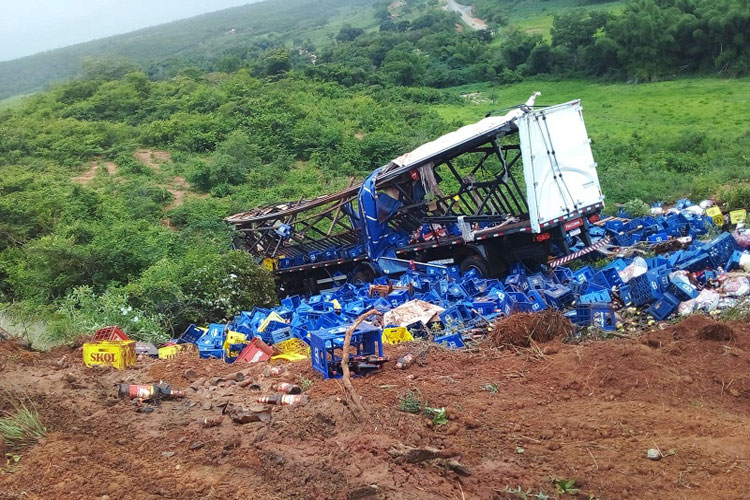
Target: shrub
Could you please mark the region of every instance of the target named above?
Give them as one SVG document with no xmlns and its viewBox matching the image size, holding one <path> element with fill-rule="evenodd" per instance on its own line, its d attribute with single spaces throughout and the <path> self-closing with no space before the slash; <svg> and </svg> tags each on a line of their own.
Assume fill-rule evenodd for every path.
<svg viewBox="0 0 750 500">
<path fill-rule="evenodd" d="M 720 193 L 720 199 L 726 209 L 729 210 L 741 209 L 750 207 L 750 185 L 737 185 L 726 189 Z"/>
<path fill-rule="evenodd" d="M 639 199 L 635 199 L 627 202 L 623 205 L 624 210 L 634 218 L 646 216 L 650 213 L 650 208 L 648 204 Z"/>
</svg>

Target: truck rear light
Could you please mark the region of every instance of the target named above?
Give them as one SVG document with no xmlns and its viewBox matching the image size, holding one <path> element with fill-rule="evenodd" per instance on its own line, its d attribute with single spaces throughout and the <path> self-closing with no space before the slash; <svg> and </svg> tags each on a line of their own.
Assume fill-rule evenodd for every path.
<svg viewBox="0 0 750 500">
<path fill-rule="evenodd" d="M 599 214 L 592 214 L 588 219 L 591 223 L 595 223 L 599 221 L 600 219 L 600 218 Z"/>
<path fill-rule="evenodd" d="M 577 228 L 583 225 L 583 218 L 579 218 L 565 223 L 563 228 L 567 231 Z"/>
<path fill-rule="evenodd" d="M 543 233 L 536 235 L 534 238 L 535 241 L 540 242 L 547 240 L 549 240 L 551 237 L 550 233 Z"/>
</svg>

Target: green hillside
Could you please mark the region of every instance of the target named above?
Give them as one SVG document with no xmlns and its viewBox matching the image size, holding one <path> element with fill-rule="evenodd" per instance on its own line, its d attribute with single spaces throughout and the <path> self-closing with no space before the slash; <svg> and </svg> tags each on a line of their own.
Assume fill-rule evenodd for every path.
<svg viewBox="0 0 750 500">
<path fill-rule="evenodd" d="M 308 33 L 316 40 L 327 40 L 327 34 L 334 33 L 351 18 L 356 20 L 361 10 L 372 4 L 374 0 L 267 0 L 262 2 L 223 10 L 132 32 L 50 51 L 6 62 L 0 62 L 0 99 L 17 94 L 39 89 L 50 82 L 69 78 L 80 73 L 82 60 L 87 57 L 105 58 L 121 57 L 141 65 L 155 77 L 169 76 L 175 69 L 186 65 L 205 66 L 209 63 L 221 66 L 223 56 L 231 57 L 228 51 L 240 52 L 252 49 L 253 44 L 263 41 L 267 44 L 273 44 L 277 37 L 283 37 L 290 42 L 297 37 L 305 38 Z"/>
</svg>

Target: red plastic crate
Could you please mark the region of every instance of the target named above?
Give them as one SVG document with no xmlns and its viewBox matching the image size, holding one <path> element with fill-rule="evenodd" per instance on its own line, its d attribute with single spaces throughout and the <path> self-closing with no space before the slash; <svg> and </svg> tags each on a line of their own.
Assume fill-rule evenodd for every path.
<svg viewBox="0 0 750 500">
<path fill-rule="evenodd" d="M 117 326 L 110 326 L 108 327 L 102 328 L 96 331 L 93 338 L 93 342 L 102 341 L 126 341 L 131 339 Z"/>
</svg>

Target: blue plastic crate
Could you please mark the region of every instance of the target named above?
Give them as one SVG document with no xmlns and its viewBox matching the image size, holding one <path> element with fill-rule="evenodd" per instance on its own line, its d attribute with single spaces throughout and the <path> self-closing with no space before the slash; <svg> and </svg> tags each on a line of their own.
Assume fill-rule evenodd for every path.
<svg viewBox="0 0 750 500">
<path fill-rule="evenodd" d="M 676 265 L 677 269 L 690 271 L 695 272 L 713 267 L 712 261 L 710 256 L 705 252 L 699 252 L 697 256 L 693 257 L 688 260 L 680 262 Z"/>
<path fill-rule="evenodd" d="M 731 233 L 723 233 L 715 238 L 704 247 L 711 260 L 712 266 L 715 269 L 719 267 L 724 267 L 734 251 L 739 249 L 736 241 Z"/>
<path fill-rule="evenodd" d="M 476 309 L 480 314 L 485 315 L 493 314 L 495 311 L 495 302 L 488 299 L 486 300 L 481 299 L 475 300 L 472 304 L 474 309 Z"/>
<path fill-rule="evenodd" d="M 646 258 L 645 260 L 647 264 L 647 270 L 655 269 L 659 268 L 663 266 L 669 266 L 669 261 L 666 257 L 657 256 L 659 257 Z"/>
<path fill-rule="evenodd" d="M 302 299 L 297 295 L 292 296 L 288 296 L 281 300 L 281 306 L 285 309 L 291 311 L 295 310 L 300 304 Z"/>
<path fill-rule="evenodd" d="M 460 277 L 460 273 L 459 268 L 458 266 L 453 265 L 447 267 L 447 276 L 450 278 L 457 279 Z"/>
<path fill-rule="evenodd" d="M 522 292 L 507 292 L 507 296 L 513 301 L 512 308 L 512 312 L 533 312 L 533 305 L 530 299 Z"/>
<path fill-rule="evenodd" d="M 666 292 L 662 297 L 651 305 L 648 310 L 648 313 L 656 319 L 660 321 L 665 319 L 675 311 L 681 302 L 676 296 L 669 292 Z"/>
<path fill-rule="evenodd" d="M 338 315 L 334 312 L 329 312 L 322 314 L 318 318 L 314 329 L 319 330 L 333 328 L 341 325 L 346 322 L 342 317 Z"/>
<path fill-rule="evenodd" d="M 209 349 L 220 349 L 223 345 L 225 337 L 225 325 L 213 323 L 209 325 L 209 326 L 207 331 L 198 339 L 196 343 L 200 348 Z"/>
<path fill-rule="evenodd" d="M 481 294 L 481 290 L 476 279 L 472 279 L 464 281 L 461 285 L 467 297 L 472 298 L 477 296 Z"/>
<path fill-rule="evenodd" d="M 589 266 L 584 266 L 573 273 L 573 279 L 579 283 L 590 282 L 594 276 L 596 272 L 594 269 Z"/>
<path fill-rule="evenodd" d="M 632 303 L 633 298 L 632 298 L 630 285 L 624 284 L 619 288 L 620 297 L 623 302 L 626 306 L 630 306 Z"/>
<path fill-rule="evenodd" d="M 444 345 L 451 348 L 464 348 L 465 346 L 461 334 L 457 333 L 454 334 L 446 335 L 439 337 L 434 337 L 434 342 Z"/>
<path fill-rule="evenodd" d="M 504 283 L 507 287 L 514 286 L 520 289 L 524 280 L 524 275 L 519 273 L 515 273 L 513 274 L 509 274 L 505 279 Z"/>
<path fill-rule="evenodd" d="M 731 255 L 724 267 L 726 271 L 730 271 L 739 267 L 740 261 L 742 257 L 742 252 L 738 250 L 734 250 Z"/>
<path fill-rule="evenodd" d="M 386 299 L 381 297 L 376 300 L 372 305 L 372 307 L 379 311 L 379 312 L 384 313 L 392 309 L 391 303 Z"/>
<path fill-rule="evenodd" d="M 531 290 L 544 290 L 547 285 L 545 278 L 540 272 L 536 274 L 528 277 L 522 282 L 522 287 L 525 292 Z"/>
<path fill-rule="evenodd" d="M 495 302 L 496 306 L 496 311 L 508 317 L 512 312 L 513 308 L 513 301 L 508 295 L 507 291 L 495 288 L 488 293 L 487 297 Z"/>
<path fill-rule="evenodd" d="M 558 309 L 562 309 L 573 302 L 575 298 L 569 287 L 559 284 L 550 287 L 543 291 L 546 302 Z"/>
<path fill-rule="evenodd" d="M 547 304 L 539 290 L 530 290 L 527 294 L 528 299 L 531 301 L 531 310 L 534 312 L 538 312 L 547 309 Z"/>
<path fill-rule="evenodd" d="M 286 328 L 278 329 L 271 332 L 270 335 L 272 339 L 273 344 L 277 344 L 290 339 L 293 338 L 291 327 L 287 326 Z"/>
<path fill-rule="evenodd" d="M 609 291 L 605 289 L 600 290 L 593 290 L 579 296 L 577 303 L 583 305 L 587 304 L 600 303 L 608 303 L 612 301 Z"/>
<path fill-rule="evenodd" d="M 616 234 L 612 236 L 612 240 L 614 241 L 617 246 L 624 247 L 631 246 L 633 242 L 631 236 L 625 233 L 620 234 Z"/>
<path fill-rule="evenodd" d="M 410 300 L 409 291 L 407 290 L 397 290 L 392 292 L 388 296 L 388 300 L 393 308 L 397 307 L 402 304 Z"/>
<path fill-rule="evenodd" d="M 669 285 L 669 279 L 670 269 L 666 266 L 660 266 L 660 267 L 647 271 L 646 275 L 647 275 L 650 285 L 652 289 L 658 292 L 662 292 L 666 291 Z"/>
<path fill-rule="evenodd" d="M 630 280 L 628 283 L 629 297 L 630 300 L 626 302 L 636 306 L 644 305 L 654 301 L 661 296 L 661 292 L 657 289 L 652 288 L 652 282 L 650 282 L 648 274 L 646 273 Z"/>
<path fill-rule="evenodd" d="M 668 288 L 669 292 L 681 300 L 689 300 L 697 297 L 699 294 L 698 290 L 690 284 L 680 280 L 672 278 L 674 279 L 670 279 L 670 284 Z"/>
<path fill-rule="evenodd" d="M 325 379 L 342 377 L 341 358 L 341 351 L 345 332 L 347 327 L 342 326 L 336 328 L 324 330 L 318 330 L 310 333 L 311 358 L 313 369 L 321 373 Z M 356 351 L 356 355 L 383 355 L 382 342 L 382 330 L 363 322 L 352 334 L 350 344 L 352 351 Z"/>
<path fill-rule="evenodd" d="M 595 326 L 604 330 L 609 331 L 615 330 L 617 326 L 615 312 L 611 304 L 587 304 L 577 306 L 575 317 L 573 323 L 579 326 Z"/>
<path fill-rule="evenodd" d="M 559 266 L 552 269 L 552 274 L 553 278 L 558 284 L 565 285 L 573 279 L 573 272 L 568 268 L 563 266 Z"/>
<path fill-rule="evenodd" d="M 208 359 L 212 358 L 219 359 L 224 359 L 225 355 L 225 351 L 223 348 L 215 349 L 211 348 L 207 348 L 203 349 L 199 348 L 199 357 L 201 358 Z"/>
<path fill-rule="evenodd" d="M 196 343 L 200 337 L 204 335 L 204 331 L 199 328 L 195 325 L 191 324 L 176 341 L 177 344 Z"/>
<path fill-rule="evenodd" d="M 603 268 L 593 276 L 591 281 L 595 283 L 599 284 L 608 289 L 621 285 L 622 281 L 617 270 L 614 268 Z"/>
<path fill-rule="evenodd" d="M 658 243 L 663 242 L 668 240 L 669 238 L 668 234 L 664 232 L 658 232 L 648 236 L 648 242 L 651 243 Z"/>
</svg>

